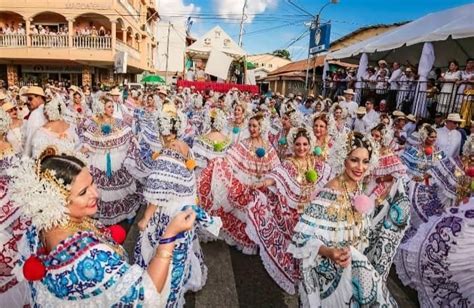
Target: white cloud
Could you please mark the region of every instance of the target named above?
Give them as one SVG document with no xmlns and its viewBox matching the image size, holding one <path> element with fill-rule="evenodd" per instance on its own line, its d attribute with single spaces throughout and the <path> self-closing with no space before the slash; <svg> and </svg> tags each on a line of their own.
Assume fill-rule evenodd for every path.
<svg viewBox="0 0 474 308">
<path fill-rule="evenodd" d="M 168 20 L 185 19 L 191 14 L 199 13 L 201 10 L 201 8 L 192 3 L 188 5 L 184 4 L 184 0 L 156 0 L 156 3 L 158 11 L 163 20 Z M 176 17 L 168 17 L 170 16 L 178 16 Z"/>
<path fill-rule="evenodd" d="M 243 6 L 246 0 L 214 0 L 213 2 L 218 14 L 222 17 L 232 19 L 240 19 L 241 17 Z M 246 23 L 251 23 L 255 15 L 253 14 L 259 14 L 265 12 L 267 9 L 276 7 L 277 3 L 277 0 L 247 0 L 247 6 L 246 10 L 247 16 Z"/>
</svg>

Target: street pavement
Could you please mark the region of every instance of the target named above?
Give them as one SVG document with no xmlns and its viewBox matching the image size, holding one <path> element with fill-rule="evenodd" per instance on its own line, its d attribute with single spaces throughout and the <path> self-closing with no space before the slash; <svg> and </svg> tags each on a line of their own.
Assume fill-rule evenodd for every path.
<svg viewBox="0 0 474 308">
<path fill-rule="evenodd" d="M 218 308 L 223 307 L 227 308 L 240 307 L 252 308 L 281 307 L 298 307 L 298 299 L 296 295 L 289 295 L 278 287 L 267 273 L 258 255 L 251 256 L 243 254 L 221 241 L 216 241 L 207 243 L 201 243 L 205 258 L 205 262 L 208 267 L 208 276 L 206 285 L 202 290 L 196 293 L 190 292 L 186 293 L 186 308 Z M 390 290 L 400 307 L 406 308 L 419 307 L 416 296 L 416 292 L 403 286 L 398 279 L 393 267 L 388 280 L 388 286 Z M 124 245 L 130 256 L 133 257 L 133 248 L 138 235 L 138 229 L 135 222 L 130 228 Z M 137 215 L 138 220 L 143 214 L 143 209 Z"/>
</svg>

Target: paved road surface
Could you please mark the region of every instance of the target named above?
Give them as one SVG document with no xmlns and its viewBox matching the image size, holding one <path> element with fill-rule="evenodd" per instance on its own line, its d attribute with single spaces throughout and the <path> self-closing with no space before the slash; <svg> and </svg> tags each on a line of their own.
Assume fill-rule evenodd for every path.
<svg viewBox="0 0 474 308">
<path fill-rule="evenodd" d="M 251 256 L 245 255 L 221 241 L 216 241 L 202 244 L 205 260 L 209 270 L 207 282 L 203 290 L 196 293 L 186 293 L 186 308 L 217 308 L 224 307 L 228 308 L 239 307 L 254 308 L 277 307 L 298 307 L 298 301 L 297 296 L 291 296 L 282 291 L 273 281 L 267 273 L 262 264 L 259 256 Z M 392 270 L 389 278 L 388 285 L 391 292 L 401 307 L 406 308 L 419 307 L 415 292 L 402 286 Z M 131 257 L 138 231 L 135 223 L 129 231 L 125 246 Z M 138 218 L 142 215 L 143 210 L 138 214 Z"/>
</svg>

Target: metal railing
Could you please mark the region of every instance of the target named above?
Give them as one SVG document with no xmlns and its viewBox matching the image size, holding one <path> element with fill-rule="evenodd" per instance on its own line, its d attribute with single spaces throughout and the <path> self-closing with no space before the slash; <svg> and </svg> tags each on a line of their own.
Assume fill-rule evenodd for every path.
<svg viewBox="0 0 474 308">
<path fill-rule="evenodd" d="M 366 99 L 370 98 L 374 99 L 376 106 L 382 99 L 386 100 L 388 106 L 390 110 L 400 110 L 406 113 L 410 113 L 424 117 L 434 117 L 434 114 L 439 113 L 446 115 L 454 112 L 458 113 L 467 103 L 470 107 L 474 102 L 474 89 L 468 90 L 473 86 L 467 83 L 460 82 L 438 81 L 434 84 L 432 82 L 408 81 L 406 82 L 398 82 L 398 89 L 390 89 L 389 85 L 382 88 L 373 88 L 364 83 L 357 83 L 353 88 L 356 93 L 354 100 L 360 104 L 364 104 Z M 322 95 L 336 101 L 339 95 L 343 96 L 347 86 L 344 84 L 336 82 L 331 82 L 331 87 L 327 82 L 321 89 Z"/>
<path fill-rule="evenodd" d="M 0 47 L 17 47 L 26 46 L 27 44 L 27 37 L 26 35 L 16 34 L 0 34 Z"/>
<path fill-rule="evenodd" d="M 32 34 L 31 37 L 31 46 L 33 47 L 60 48 L 69 47 L 69 37 L 68 35 L 64 35 L 36 34 Z"/>
<path fill-rule="evenodd" d="M 111 37 L 99 36 L 73 36 L 73 47 L 84 49 L 111 49 L 112 47 L 112 42 Z"/>
</svg>

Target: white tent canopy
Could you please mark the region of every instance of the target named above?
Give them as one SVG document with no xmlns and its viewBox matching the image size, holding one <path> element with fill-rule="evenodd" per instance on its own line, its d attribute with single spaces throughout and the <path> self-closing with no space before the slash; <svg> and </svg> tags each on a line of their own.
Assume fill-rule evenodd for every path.
<svg viewBox="0 0 474 308">
<path fill-rule="evenodd" d="M 436 58 L 434 65 L 438 67 L 443 67 L 447 66 L 449 60 L 456 59 L 462 63 L 468 58 L 474 57 L 474 3 L 430 14 L 380 35 L 328 54 L 328 58 L 337 59 L 343 59 L 350 62 L 357 62 L 361 54 L 367 53 L 371 62 L 383 59 L 389 62 L 397 61 L 403 63 L 407 61 L 413 64 L 418 62 L 423 46 L 423 42 L 433 42 Z"/>
<path fill-rule="evenodd" d="M 213 50 L 221 52 L 227 54 L 235 59 L 239 59 L 245 56 L 246 52 L 234 42 L 226 32 L 220 27 L 216 26 L 200 38 L 186 49 L 187 53 L 194 57 L 203 58 L 208 58 L 210 54 Z"/>
</svg>

